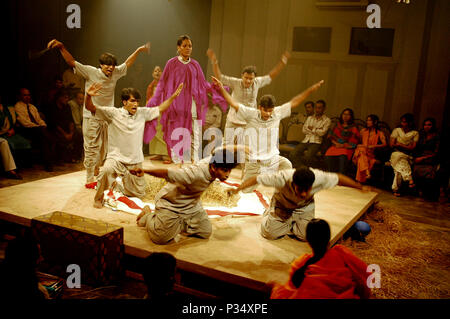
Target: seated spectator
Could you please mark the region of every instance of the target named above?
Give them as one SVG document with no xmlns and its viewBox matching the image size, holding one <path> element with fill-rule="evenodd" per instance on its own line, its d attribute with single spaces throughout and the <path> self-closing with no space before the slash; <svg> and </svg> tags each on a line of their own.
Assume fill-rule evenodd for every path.
<svg viewBox="0 0 450 319">
<path fill-rule="evenodd" d="M 55 102 L 49 111 L 48 120 L 48 128 L 54 137 L 56 142 L 57 154 L 60 155 L 65 162 L 77 162 L 81 157 L 82 137 L 75 128 L 75 124 L 72 117 L 72 113 L 68 104 L 69 98 L 69 93 L 65 90 L 61 90 L 55 93 Z"/>
<path fill-rule="evenodd" d="M 1 265 L 0 274 L 1 300 L 24 300 L 28 301 L 49 299 L 48 293 L 45 287 L 39 282 L 36 271 L 38 263 L 40 259 L 40 251 L 39 246 L 29 230 L 26 230 L 24 234 L 16 238 L 9 243 L 5 251 L 5 259 Z"/>
<path fill-rule="evenodd" d="M 12 115 L 16 115 L 11 113 L 8 107 L 4 107 L 1 103 L 1 96 L 0 99 L 0 137 L 8 141 L 11 150 L 14 156 L 23 155 L 19 153 L 24 153 L 31 150 L 31 145 L 29 141 L 19 134 L 18 134 L 14 128 L 15 120 Z"/>
<path fill-rule="evenodd" d="M 300 112 L 296 114 L 293 118 L 292 122 L 296 124 L 304 124 L 309 116 L 313 116 L 314 114 L 314 102 L 312 101 L 308 101 L 304 103 L 305 113 Z"/>
<path fill-rule="evenodd" d="M 290 280 L 283 285 L 275 283 L 271 294 L 271 299 L 365 299 L 370 297 L 370 290 L 367 286 L 367 265 L 357 257 L 347 248 L 341 245 L 336 245 L 328 250 L 330 235 L 330 228 L 327 222 L 321 219 L 312 219 L 308 224 L 306 230 L 306 236 L 308 243 L 312 249 L 313 254 L 305 254 L 293 262 L 290 272 Z"/>
<path fill-rule="evenodd" d="M 417 146 L 413 155 L 414 159 L 413 174 L 415 182 L 419 191 L 423 193 L 424 198 L 429 200 L 436 201 L 439 199 L 439 191 L 440 193 L 439 185 L 436 181 L 436 173 L 439 162 L 438 155 L 440 140 L 436 126 L 436 122 L 434 118 L 425 118 L 422 128 L 419 133 L 419 140 Z"/>
<path fill-rule="evenodd" d="M 55 94 L 60 90 L 64 88 L 63 81 L 60 75 L 56 75 L 53 80 L 53 82 L 48 90 L 49 91 L 44 91 L 43 95 L 41 97 L 39 107 L 40 105 L 40 112 L 43 118 L 43 120 L 47 121 L 47 118 L 51 108 L 55 101 Z"/>
<path fill-rule="evenodd" d="M 408 181 L 410 189 L 415 187 L 414 181 L 412 176 L 411 165 L 413 163 L 413 159 L 412 155 L 419 139 L 419 133 L 414 128 L 414 118 L 412 114 L 406 113 L 399 119 L 401 120 L 400 127 L 395 128 L 391 134 L 390 141 L 391 146 L 394 150 L 392 154 L 391 153 L 390 163 L 394 171 L 394 178 L 392 188 L 394 196 L 401 196 L 400 187 L 403 181 Z"/>
<path fill-rule="evenodd" d="M 16 165 L 14 161 L 14 159 L 9 147 L 8 141 L 5 139 L 0 137 L 0 153 L 2 161 L 3 167 L 6 173 L 6 177 L 10 179 L 22 179 L 22 178 L 16 171 Z"/>
<path fill-rule="evenodd" d="M 155 300 L 159 300 L 173 297 L 172 291 L 175 282 L 176 264 L 176 259 L 170 254 L 162 252 L 154 252 L 144 259 L 142 274 L 148 290 L 146 297 L 146 299 Z"/>
<path fill-rule="evenodd" d="M 387 145 L 386 138 L 383 132 L 378 127 L 379 120 L 377 115 L 372 114 L 367 116 L 366 127 L 361 130 L 361 137 L 362 143 L 358 145 L 353 156 L 353 161 L 357 166 L 356 180 L 362 183 L 366 182 L 366 180 L 371 178 L 371 171 L 376 161 L 375 150 L 385 148 Z"/>
<path fill-rule="evenodd" d="M 41 118 L 37 108 L 31 103 L 31 95 L 29 90 L 25 88 L 20 88 L 19 101 L 15 104 L 15 108 L 17 115 L 17 120 L 19 124 L 19 133 L 26 138 L 31 141 L 31 144 L 34 149 L 40 150 L 42 162 L 46 171 L 53 171 L 53 163 L 52 154 L 54 147 L 54 138 L 48 131 L 46 122 Z"/>
<path fill-rule="evenodd" d="M 78 133 L 82 136 L 82 122 L 83 118 L 84 96 L 84 92 L 80 91 L 80 92 L 76 93 L 74 99 L 70 100 L 68 103 L 70 107 L 74 124 L 75 124 L 75 128 Z"/>
<path fill-rule="evenodd" d="M 321 146 L 323 137 L 328 131 L 331 121 L 324 113 L 327 104 L 322 100 L 318 100 L 314 107 L 314 116 L 309 116 L 303 126 L 303 132 L 305 137 L 301 143 L 297 145 L 293 151 L 288 155 L 294 167 L 298 167 L 302 165 L 311 166 Z"/>
<path fill-rule="evenodd" d="M 348 164 L 352 157 L 356 147 L 360 140 L 360 134 L 357 128 L 354 124 L 354 114 L 352 109 L 346 107 L 340 115 L 339 121 L 334 129 L 329 133 L 328 137 L 333 145 L 329 147 L 325 154 L 325 161 L 330 172 L 338 172 L 342 174 L 346 174 Z"/>
</svg>

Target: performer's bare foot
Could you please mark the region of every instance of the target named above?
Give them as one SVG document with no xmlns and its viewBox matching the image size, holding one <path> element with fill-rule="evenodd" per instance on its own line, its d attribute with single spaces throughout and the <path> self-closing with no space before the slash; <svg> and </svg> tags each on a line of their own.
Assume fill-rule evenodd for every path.
<svg viewBox="0 0 450 319">
<path fill-rule="evenodd" d="M 145 206 L 144 206 L 141 213 L 137 216 L 137 221 L 136 219 L 137 223 L 138 223 L 141 218 L 148 213 L 151 213 L 151 210 L 149 206 L 147 205 Z"/>
<path fill-rule="evenodd" d="M 103 207 L 103 201 L 104 197 L 102 194 L 102 196 L 99 200 L 95 200 L 94 203 L 93 207 L 94 205 L 94 207 L 99 209 Z"/>
<path fill-rule="evenodd" d="M 165 160 L 164 159 L 163 164 L 172 164 L 173 163 L 172 159 L 167 159 L 169 160 Z"/>
</svg>

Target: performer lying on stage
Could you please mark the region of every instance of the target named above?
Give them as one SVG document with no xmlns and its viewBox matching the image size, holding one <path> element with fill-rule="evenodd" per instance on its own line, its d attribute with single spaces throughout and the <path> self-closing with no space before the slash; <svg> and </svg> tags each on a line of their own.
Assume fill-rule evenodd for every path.
<svg viewBox="0 0 450 319">
<path fill-rule="evenodd" d="M 279 124 L 282 119 L 290 116 L 291 110 L 296 107 L 306 99 L 310 94 L 318 89 L 322 85 L 323 80 L 313 85 L 301 93 L 294 97 L 288 102 L 276 108 L 273 95 L 266 95 L 262 96 L 259 102 L 258 109 L 247 107 L 237 102 L 223 87 L 222 83 L 216 78 L 212 77 L 215 84 L 219 86 L 223 95 L 232 108 L 237 111 L 237 116 L 247 123 L 245 130 L 242 133 L 244 138 L 248 136 L 250 140 L 246 145 L 249 145 L 250 151 L 249 161 L 245 165 L 243 177 L 244 180 L 263 173 L 293 168 L 291 162 L 287 159 L 279 155 L 278 143 L 279 129 Z M 252 192 L 256 187 L 256 185 L 242 190 L 245 192 Z"/>
<path fill-rule="evenodd" d="M 109 138 L 107 158 L 103 166 L 100 170 L 97 180 L 98 180 L 97 189 L 94 200 L 94 207 L 99 208 L 103 207 L 103 201 L 104 191 L 110 187 L 118 175 L 123 176 L 124 195 L 131 196 L 141 197 L 145 195 L 146 182 L 144 178 L 133 175 L 128 172 L 131 169 L 141 168 L 144 158 L 142 150 L 143 138 L 145 123 L 154 119 L 158 118 L 159 114 L 167 109 L 175 98 L 180 94 L 183 84 L 180 84 L 177 89 L 170 98 L 165 101 L 157 108 L 139 108 L 138 105 L 140 98 L 139 92 L 133 88 L 126 88 L 122 90 L 122 108 L 117 108 L 109 106 L 97 106 L 93 104 L 91 96 L 96 96 L 99 92 L 101 88 L 101 84 L 95 83 L 86 91 L 86 108 L 93 114 L 95 119 L 105 120 L 108 124 L 108 132 Z"/>
<path fill-rule="evenodd" d="M 327 222 L 321 219 L 313 219 L 308 224 L 306 228 L 306 238 L 314 254 L 305 254 L 293 262 L 290 272 L 290 280 L 283 285 L 275 283 L 272 290 L 271 299 L 362 299 L 366 299 L 370 297 L 370 290 L 366 284 L 369 273 L 367 273 L 367 265 L 344 246 L 338 244 L 328 250 L 330 235 L 330 228 Z"/>
<path fill-rule="evenodd" d="M 211 235 L 212 227 L 207 214 L 203 208 L 200 198 L 202 194 L 206 189 L 216 178 L 224 182 L 229 176 L 232 169 L 236 167 L 237 163 L 237 150 L 230 151 L 230 148 L 221 148 L 215 150 L 212 156 L 206 158 L 195 164 L 191 164 L 177 169 L 171 169 L 153 168 L 144 170 L 140 168 L 130 172 L 138 176 L 142 176 L 146 173 L 159 178 L 165 178 L 169 183 L 155 196 L 155 212 L 150 212 L 148 206 L 144 207 L 143 211 L 137 218 L 138 225 L 146 228 L 150 238 L 155 244 L 166 244 L 182 232 L 202 238 L 207 238 Z"/>
<path fill-rule="evenodd" d="M 302 166 L 296 169 L 290 169 L 277 172 L 253 176 L 243 182 L 238 188 L 230 191 L 231 194 L 251 186 L 258 184 L 276 188 L 269 207 L 264 213 L 261 228 L 262 236 L 268 239 L 277 239 L 286 235 L 293 235 L 301 240 L 305 240 L 305 236 L 306 226 L 310 220 L 314 218 L 315 214 L 314 194 L 323 189 L 329 189 L 339 185 L 351 187 L 360 189 L 368 192 L 371 188 L 367 186 L 363 186 L 350 178 L 342 174 L 325 172 L 320 170 Z"/>
<path fill-rule="evenodd" d="M 82 64 L 75 60 L 73 57 L 60 41 L 54 39 L 48 43 L 47 48 L 58 48 L 62 56 L 68 65 L 73 69 L 75 73 L 80 75 L 86 80 L 85 87 L 86 92 L 93 83 L 101 83 L 102 89 L 92 99 L 96 105 L 114 107 L 114 91 L 117 80 L 126 75 L 128 68 L 133 65 L 138 55 L 142 52 L 149 52 L 150 47 L 150 43 L 139 47 L 129 56 L 125 62 L 116 67 L 117 63 L 116 57 L 109 53 L 103 53 L 99 58 L 100 68 Z M 106 157 L 106 153 L 108 146 L 107 124 L 98 118 L 93 117 L 90 112 L 84 109 L 83 114 L 83 123 L 82 128 L 83 132 L 85 156 L 84 165 L 86 169 L 86 188 L 94 188 L 95 173 L 102 164 Z"/>
</svg>

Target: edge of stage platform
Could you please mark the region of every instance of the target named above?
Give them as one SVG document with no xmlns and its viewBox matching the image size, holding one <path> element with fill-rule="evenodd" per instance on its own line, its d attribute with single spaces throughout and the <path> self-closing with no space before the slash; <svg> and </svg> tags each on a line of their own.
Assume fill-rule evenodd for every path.
<svg viewBox="0 0 450 319">
<path fill-rule="evenodd" d="M 201 239 L 191 238 L 169 245 L 156 245 L 150 242 L 145 230 L 137 228 L 134 215 L 109 211 L 105 208 L 98 210 L 92 207 L 93 190 L 84 189 L 85 171 L 76 172 L 8 187 L 0 188 L 0 219 L 25 226 L 30 226 L 33 217 L 55 211 L 62 211 L 84 217 L 100 219 L 113 224 L 124 227 L 125 254 L 139 258 L 146 257 L 151 251 L 163 251 L 173 254 L 179 262 L 180 269 L 221 281 L 260 291 L 264 290 L 269 280 L 283 281 L 288 279 L 290 264 L 293 260 L 305 252 L 310 252 L 308 245 L 290 238 L 268 241 L 260 236 L 258 224 L 260 216 L 223 219 L 213 221 L 213 236 L 206 243 Z M 355 189 L 339 186 L 316 194 L 316 218 L 326 218 L 330 225 L 332 235 L 330 243 L 334 244 L 367 210 L 376 200 L 378 194 L 373 192 L 361 193 Z M 220 229 L 220 223 L 225 224 L 225 228 Z M 236 234 L 227 233 L 238 230 Z M 218 235 L 229 236 L 224 238 Z"/>
</svg>

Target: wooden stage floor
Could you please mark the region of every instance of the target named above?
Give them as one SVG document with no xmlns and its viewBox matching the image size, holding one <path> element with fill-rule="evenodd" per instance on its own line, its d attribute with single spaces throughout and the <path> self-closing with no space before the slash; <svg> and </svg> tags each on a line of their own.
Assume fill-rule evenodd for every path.
<svg viewBox="0 0 450 319">
<path fill-rule="evenodd" d="M 29 226 L 32 218 L 55 211 L 61 211 L 89 218 L 101 220 L 124 227 L 124 235 L 125 253 L 139 258 L 145 257 L 151 252 L 158 251 L 171 253 L 177 258 L 180 269 L 252 289 L 263 291 L 269 281 L 285 282 L 288 278 L 290 263 L 299 256 L 310 251 L 309 245 L 289 237 L 273 241 L 264 239 L 260 234 L 260 226 L 261 216 L 232 217 L 227 216 L 212 220 L 213 230 L 212 236 L 207 240 L 183 236 L 179 242 L 162 245 L 153 244 L 144 229 L 137 226 L 135 215 L 123 212 L 115 212 L 107 208 L 97 209 L 92 207 L 95 190 L 84 188 L 85 170 L 0 189 L 0 219 L 19 224 Z M 355 189 L 340 186 L 316 194 L 316 217 L 327 220 L 331 228 L 332 243 L 336 242 L 344 233 L 374 202 L 377 196 L 375 192 L 363 193 Z M 230 181 L 239 181 L 240 170 L 233 170 Z M 271 196 L 273 189 L 258 188 L 264 195 Z"/>
</svg>

